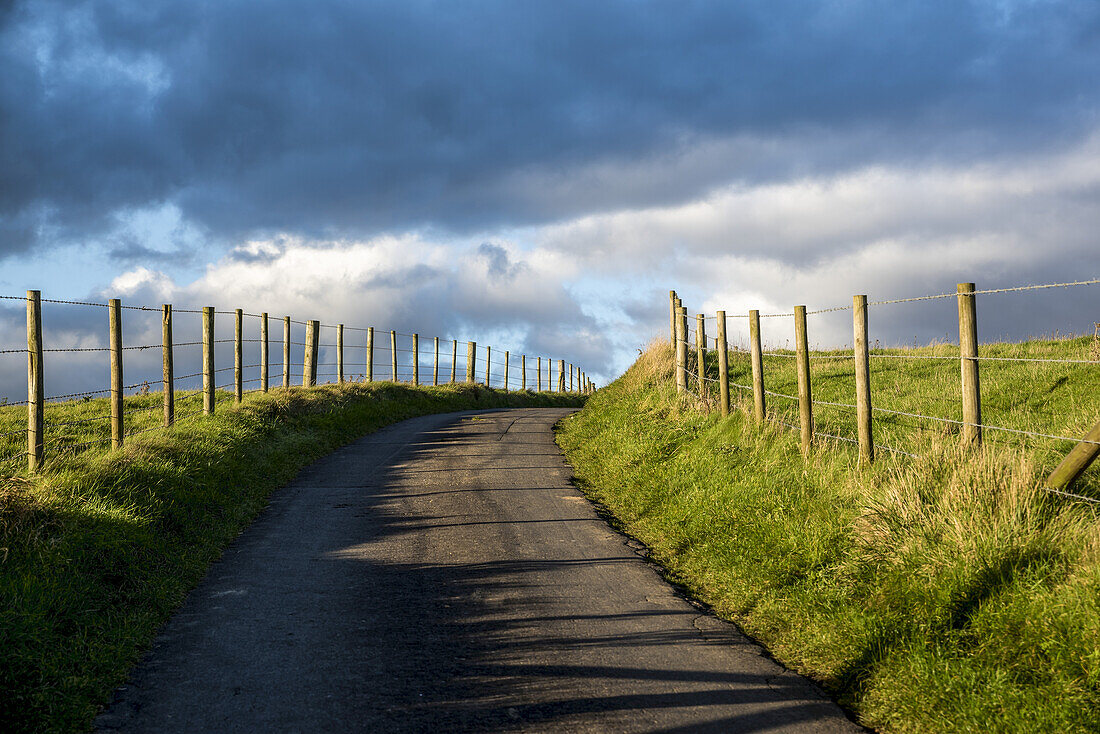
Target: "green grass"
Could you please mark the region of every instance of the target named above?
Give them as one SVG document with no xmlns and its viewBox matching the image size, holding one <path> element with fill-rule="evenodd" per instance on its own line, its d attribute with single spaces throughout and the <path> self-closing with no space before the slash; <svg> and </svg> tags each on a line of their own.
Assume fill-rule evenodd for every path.
<svg viewBox="0 0 1100 734">
<path fill-rule="evenodd" d="M 620 379 L 591 397 L 583 410 L 564 422 L 559 437 L 584 491 L 606 507 L 625 531 L 643 541 L 672 578 L 758 639 L 783 663 L 821 682 L 866 725 L 884 732 L 1061 732 L 1100 729 L 1100 511 L 1039 490 L 1041 479 L 1069 446 L 1055 441 L 997 437 L 975 452 L 960 449 L 955 427 L 877 419 L 876 441 L 917 454 L 915 459 L 883 453 L 873 467 L 861 470 L 852 444 L 823 440 L 807 459 L 800 455 L 797 433 L 771 422 L 759 427 L 745 414 L 745 396 L 726 420 L 674 392 L 668 346 L 654 346 Z M 984 419 L 1000 426 L 1080 436 L 1100 417 L 1100 374 L 1096 366 L 982 363 Z M 958 362 L 882 360 L 876 361 L 871 383 L 876 404 L 908 412 L 957 417 Z M 814 360 L 814 398 L 854 403 L 850 360 Z M 982 354 L 1089 359 L 1087 339 L 982 346 Z M 768 389 L 794 394 L 793 360 L 774 356 L 766 363 Z M 819 430 L 854 437 L 850 413 L 818 411 Z M 1100 499 L 1100 467 L 1092 468 L 1075 490 Z M 748 384 L 745 358 L 736 355 L 731 380 Z M 950 354 L 950 346 L 915 349 L 914 354 Z"/>
<path fill-rule="evenodd" d="M 59 451 L 55 444 L 42 474 L 27 476 L 24 461 L 8 462 L 0 491 L 0 732 L 65 732 L 85 730 L 167 618 L 222 550 L 264 507 L 271 492 L 294 477 L 302 467 L 347 442 L 401 419 L 432 413 L 493 407 L 578 405 L 581 398 L 543 393 L 503 393 L 473 386 L 412 387 L 390 383 L 351 384 L 248 394 L 240 407 L 232 406 L 232 395 L 220 394 L 214 417 L 192 416 L 168 430 L 153 430 L 133 436 L 117 453 L 96 442 L 77 450 Z M 77 444 L 110 435 L 104 421 L 55 425 L 109 413 L 105 399 L 49 405 L 47 439 Z M 158 410 L 159 394 L 126 398 L 132 428 L 153 427 L 160 419 Z M 25 428 L 25 408 L 0 408 L 0 432 Z M 198 402 L 190 398 L 179 407 L 181 415 Z"/>
</svg>

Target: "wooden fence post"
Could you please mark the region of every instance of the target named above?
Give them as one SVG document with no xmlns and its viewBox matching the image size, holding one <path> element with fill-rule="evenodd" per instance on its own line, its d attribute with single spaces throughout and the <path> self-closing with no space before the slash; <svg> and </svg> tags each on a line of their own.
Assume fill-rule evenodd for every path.
<svg viewBox="0 0 1100 734">
<path fill-rule="evenodd" d="M 558 393 L 565 393 L 565 363 L 563 359 L 558 359 Z"/>
<path fill-rule="evenodd" d="M 542 376 L 541 372 L 542 362 L 542 356 L 537 357 L 536 380 L 536 388 L 537 392 L 542 392 Z"/>
<path fill-rule="evenodd" d="M 412 384 L 419 387 L 419 337 L 417 332 L 412 335 L 412 354 L 413 365 Z"/>
<path fill-rule="evenodd" d="M 291 372 L 291 318 L 287 315 L 283 320 L 283 365 L 282 388 L 290 388 Z"/>
<path fill-rule="evenodd" d="M 861 464 L 870 465 L 874 460 L 874 450 L 872 426 L 872 405 L 871 398 L 867 299 L 867 295 L 854 295 L 853 300 L 853 339 L 855 364 L 857 429 L 859 444 L 859 459 Z"/>
<path fill-rule="evenodd" d="M 398 383 L 398 360 L 397 353 L 396 334 L 395 330 L 391 330 L 390 333 L 391 369 L 391 378 L 394 383 Z"/>
<path fill-rule="evenodd" d="M 751 353 L 751 362 L 754 402 L 754 418 L 757 423 L 762 423 L 766 414 L 766 405 L 764 389 L 762 351 L 758 310 L 749 310 L 749 322 Z"/>
<path fill-rule="evenodd" d="M 490 379 L 491 373 L 491 347 L 486 347 L 487 351 L 486 367 L 485 372 L 485 383 L 486 387 L 491 387 L 491 383 Z"/>
<path fill-rule="evenodd" d="M 452 339 L 452 354 L 450 378 L 450 383 L 453 384 L 456 382 L 457 361 L 457 340 Z"/>
<path fill-rule="evenodd" d="M 506 349 L 504 356 L 505 361 L 504 366 L 504 391 L 507 392 L 509 391 L 509 370 L 510 352 Z"/>
<path fill-rule="evenodd" d="M 215 411 L 215 377 L 214 369 L 215 363 L 214 346 L 214 322 L 215 316 L 214 307 L 203 307 L 202 339 L 203 343 L 203 412 L 207 415 L 213 415 Z"/>
<path fill-rule="evenodd" d="M 374 352 L 374 327 L 372 326 L 367 328 L 366 361 L 366 378 L 367 382 L 373 382 Z"/>
<path fill-rule="evenodd" d="M 316 385 L 317 371 L 317 363 L 319 344 L 319 335 L 320 321 L 311 319 L 307 324 L 303 364 L 303 386 L 312 387 Z"/>
<path fill-rule="evenodd" d="M 172 306 L 168 304 L 162 304 L 162 368 L 163 422 L 164 427 L 170 427 L 174 422 L 174 363 L 172 317 Z"/>
<path fill-rule="evenodd" d="M 476 342 L 468 340 L 467 345 L 466 372 L 465 378 L 466 383 L 473 383 L 475 380 L 476 354 Z"/>
<path fill-rule="evenodd" d="M 433 375 L 433 386 L 438 386 L 439 382 L 439 338 L 437 335 L 434 339 L 434 352 Z"/>
<path fill-rule="evenodd" d="M 705 379 L 705 354 L 706 346 L 705 323 L 705 315 L 700 313 L 696 317 L 696 340 L 697 385 L 699 397 L 705 400 L 707 395 Z"/>
<path fill-rule="evenodd" d="M 962 425 L 961 438 L 963 446 L 979 446 L 982 440 L 978 348 L 976 318 L 975 283 L 959 283 L 957 289 L 959 324 L 960 356 L 962 395 Z"/>
<path fill-rule="evenodd" d="M 723 309 L 716 312 L 716 348 L 718 353 L 720 411 L 723 417 L 728 416 L 730 411 L 729 376 L 728 365 L 728 346 L 726 328 L 726 314 Z"/>
<path fill-rule="evenodd" d="M 677 330 L 676 369 L 676 380 L 678 392 L 682 393 L 687 390 L 687 370 L 688 358 L 687 354 L 688 346 L 687 340 L 688 336 L 686 309 L 682 306 L 678 308 Z"/>
<path fill-rule="evenodd" d="M 671 345 L 675 350 L 676 344 L 676 321 L 677 299 L 675 290 L 669 290 L 670 336 Z"/>
<path fill-rule="evenodd" d="M 812 390 L 809 359 L 806 320 L 806 309 L 804 305 L 794 306 L 794 316 L 796 351 L 796 361 L 801 441 L 801 448 L 803 455 L 808 455 L 811 449 L 814 429 L 813 420 Z"/>
<path fill-rule="evenodd" d="M 270 382 L 269 315 L 267 312 L 262 312 L 260 319 L 260 373 L 261 392 L 269 392 Z"/>
<path fill-rule="evenodd" d="M 124 438 L 123 391 L 123 369 L 121 307 L 119 299 L 109 299 L 108 309 L 110 334 L 110 396 L 112 448 L 117 449 L 123 446 Z"/>
<path fill-rule="evenodd" d="M 242 346 L 243 314 L 242 309 L 235 309 L 234 332 L 234 387 L 235 403 L 240 404 L 243 398 L 243 350 Z"/>
<path fill-rule="evenodd" d="M 344 326 L 342 323 L 337 325 L 337 373 L 338 383 L 342 385 L 345 381 L 344 366 Z"/>
<path fill-rule="evenodd" d="M 1097 422 L 1081 442 L 1075 445 L 1059 465 L 1049 476 L 1045 482 L 1045 486 L 1052 489 L 1063 490 L 1073 483 L 1089 466 L 1100 454 L 1100 422 Z"/>
<path fill-rule="evenodd" d="M 27 448 L 28 470 L 33 473 L 40 468 L 44 460 L 44 381 L 41 309 L 41 295 L 39 290 L 27 290 L 27 317 L 28 417 Z"/>
<path fill-rule="evenodd" d="M 527 391 L 527 379 L 526 360 L 526 356 L 524 353 L 521 357 L 521 372 L 522 390 Z"/>
</svg>

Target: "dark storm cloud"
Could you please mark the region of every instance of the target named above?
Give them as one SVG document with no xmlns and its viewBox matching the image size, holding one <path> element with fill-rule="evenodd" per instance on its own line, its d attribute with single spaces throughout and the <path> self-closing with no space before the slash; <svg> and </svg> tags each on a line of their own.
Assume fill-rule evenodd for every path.
<svg viewBox="0 0 1100 734">
<path fill-rule="evenodd" d="M 1095 122 L 1100 68 L 1100 5 L 1093 2 L 795 2 L 479 2 L 205 2 L 163 4 L 20 2 L 0 17 L 0 250 L 10 252 L 110 227 L 112 213 L 169 201 L 216 239 L 262 231 L 354 235 L 430 225 L 452 230 L 547 221 L 612 207 L 683 201 L 722 181 L 912 157 L 981 155 L 1068 140 Z M 696 175 L 652 180 L 615 169 L 641 159 L 675 154 L 701 141 L 740 135 L 799 140 L 838 130 L 866 131 L 869 144 L 792 160 L 780 150 L 741 169 L 734 160 Z M 560 186 L 600 164 L 602 185 Z"/>
</svg>

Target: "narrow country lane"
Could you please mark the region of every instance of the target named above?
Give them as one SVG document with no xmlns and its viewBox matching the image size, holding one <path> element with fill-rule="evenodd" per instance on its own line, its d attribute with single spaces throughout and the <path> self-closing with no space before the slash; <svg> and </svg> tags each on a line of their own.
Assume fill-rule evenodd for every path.
<svg viewBox="0 0 1100 734">
<path fill-rule="evenodd" d="M 619 731 L 828 732 L 861 731 L 810 683 L 776 665 L 732 626 L 701 612 L 676 594 L 623 536 L 608 527 L 570 482 L 570 472 L 553 440 L 552 427 L 569 410 L 522 409 L 421 417 L 372 434 L 318 462 L 273 496 L 271 506 L 227 551 L 160 634 L 149 654 L 95 725 L 98 731 L 153 732 Z"/>
</svg>

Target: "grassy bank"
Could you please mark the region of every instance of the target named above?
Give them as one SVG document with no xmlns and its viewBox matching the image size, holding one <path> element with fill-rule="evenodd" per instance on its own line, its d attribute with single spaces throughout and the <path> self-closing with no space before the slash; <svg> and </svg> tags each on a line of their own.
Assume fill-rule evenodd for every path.
<svg viewBox="0 0 1100 734">
<path fill-rule="evenodd" d="M 669 575 L 763 643 L 781 662 L 822 682 L 862 723 L 884 732 L 1059 732 L 1100 730 L 1100 514 L 1092 507 L 1040 491 L 1040 479 L 1059 454 L 1050 442 L 989 441 L 981 451 L 961 453 L 953 427 L 882 422 L 876 438 L 917 454 L 918 458 L 885 456 L 870 469 L 860 469 L 850 444 L 824 441 L 806 460 L 800 455 L 797 433 L 773 423 L 758 427 L 739 410 L 725 420 L 675 396 L 669 347 L 652 347 L 622 378 L 593 396 L 582 411 L 565 422 L 559 438 L 584 490 L 617 517 L 624 530 L 645 542 Z M 1096 371 L 1042 376 L 1026 365 L 989 380 L 990 411 L 1006 426 L 1026 426 L 1056 419 L 1055 429 L 1078 435 L 1095 421 L 1100 389 Z M 872 380 L 881 402 L 927 407 L 929 397 L 946 402 L 958 392 L 957 374 L 930 361 L 890 381 L 878 373 Z M 1082 345 L 1069 342 L 995 347 L 1000 351 L 1064 356 Z M 820 397 L 851 403 L 850 388 L 823 380 Z M 1077 491 L 1100 498 L 1095 468 Z M 782 392 L 783 367 L 770 365 L 770 389 Z M 840 435 L 848 426 L 824 413 L 821 421 Z M 1043 415 L 1026 411 L 1030 400 Z"/>
<path fill-rule="evenodd" d="M 64 732 L 84 730 L 166 619 L 225 546 L 258 514 L 274 489 L 291 479 L 303 466 L 355 438 L 402 419 L 431 413 L 509 406 L 578 405 L 578 397 L 491 391 L 476 386 L 420 387 L 375 383 L 251 393 L 239 408 L 221 402 L 214 417 L 191 417 L 169 430 L 153 430 L 130 438 L 122 451 L 108 452 L 102 443 L 82 447 L 82 453 L 55 453 L 40 476 L 8 475 L 0 483 L 0 729 L 6 732 Z M 51 406 L 52 418 L 60 422 L 107 413 L 105 399 Z M 153 415 L 158 395 L 127 397 L 127 409 Z M 75 443 L 99 430 L 89 422 L 66 425 L 67 441 Z M 0 409 L 0 424 L 26 422 L 25 408 Z"/>
</svg>

